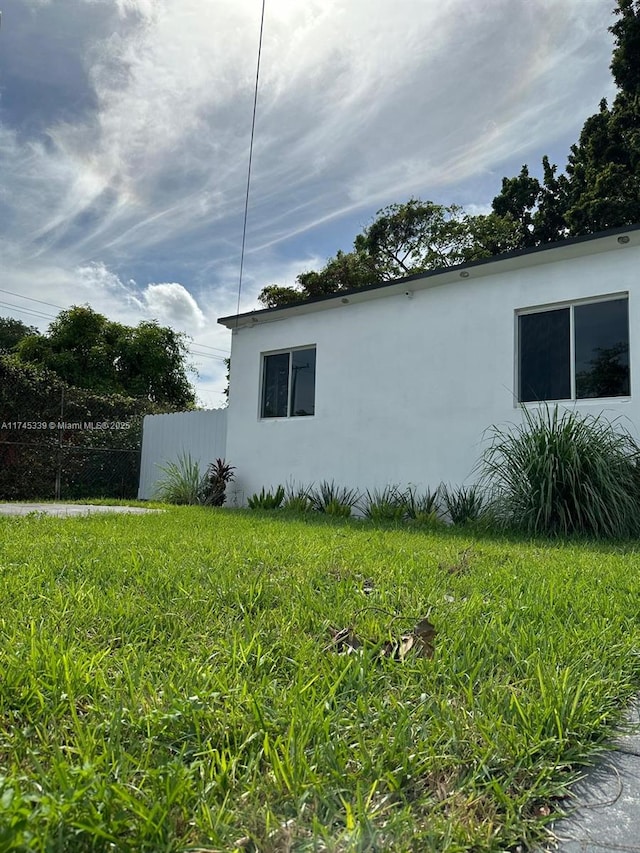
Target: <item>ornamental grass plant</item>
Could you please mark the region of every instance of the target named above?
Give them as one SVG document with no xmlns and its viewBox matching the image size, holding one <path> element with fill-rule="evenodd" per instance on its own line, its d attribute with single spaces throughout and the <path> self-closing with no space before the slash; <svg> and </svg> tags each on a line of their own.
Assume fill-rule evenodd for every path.
<svg viewBox="0 0 640 853">
<path fill-rule="evenodd" d="M 505 427 L 493 427 L 489 432 L 490 444 L 484 455 L 481 466 L 484 483 L 491 495 L 492 510 L 497 521 L 503 525 L 518 528 L 529 534 L 562 535 L 578 534 L 607 538 L 621 538 L 638 535 L 640 531 L 640 479 L 639 474 L 640 448 L 631 435 L 617 422 L 611 423 L 601 416 L 584 415 L 574 410 L 562 410 L 557 407 L 522 408 L 522 424 Z"/>
</svg>

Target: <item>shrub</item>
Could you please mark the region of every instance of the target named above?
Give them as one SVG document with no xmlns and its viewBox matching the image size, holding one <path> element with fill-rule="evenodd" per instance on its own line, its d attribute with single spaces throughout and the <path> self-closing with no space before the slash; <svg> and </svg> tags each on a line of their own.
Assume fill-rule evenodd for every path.
<svg viewBox="0 0 640 853">
<path fill-rule="evenodd" d="M 402 496 L 404 508 L 404 515 L 406 519 L 419 524 L 431 524 L 437 522 L 440 509 L 440 489 L 439 487 L 432 491 L 428 489 L 422 493 L 418 493 L 414 486 L 409 486 Z"/>
<path fill-rule="evenodd" d="M 197 504 L 201 502 L 203 485 L 203 480 L 198 463 L 192 459 L 189 453 L 179 455 L 177 461 L 158 466 L 165 476 L 157 484 L 154 491 L 154 499 L 173 504 Z"/>
<path fill-rule="evenodd" d="M 451 488 L 444 486 L 441 490 L 442 498 L 447 512 L 454 525 L 464 524 L 479 519 L 483 510 L 484 498 L 480 490 L 475 486 Z"/>
<path fill-rule="evenodd" d="M 249 498 L 247 502 L 250 509 L 274 510 L 279 508 L 283 501 L 285 494 L 284 488 L 279 484 L 274 494 L 271 490 L 265 492 L 264 486 L 261 490 L 260 494 L 255 494 Z"/>
<path fill-rule="evenodd" d="M 211 506 L 222 506 L 226 500 L 226 488 L 229 483 L 233 481 L 235 466 L 230 466 L 224 459 L 218 458 L 210 464 L 202 483 L 202 491 L 201 500 L 203 504 Z"/>
<path fill-rule="evenodd" d="M 283 510 L 293 513 L 299 514 L 308 512 L 312 508 L 311 493 L 312 487 L 298 486 L 288 486 L 283 505 Z"/>
<path fill-rule="evenodd" d="M 352 508 L 356 505 L 360 498 L 359 493 L 354 489 L 338 486 L 332 481 L 323 481 L 318 487 L 311 489 L 310 494 L 311 505 L 314 510 L 331 515 L 336 515 L 342 517 L 347 517 L 351 515 Z"/>
<path fill-rule="evenodd" d="M 483 475 L 492 492 L 492 503 L 496 516 L 502 524 L 518 527 L 529 533 L 560 534 L 580 533 L 604 537 L 622 537 L 639 533 L 638 468 L 640 448 L 629 434 L 600 417 L 546 407 L 533 412 L 523 407 L 523 424 L 502 429 L 494 426 L 490 431 L 491 442 L 482 460 Z"/>
<path fill-rule="evenodd" d="M 387 486 L 383 489 L 367 490 L 362 498 L 358 508 L 366 518 L 376 521 L 401 521 L 405 515 L 405 505 L 403 493 L 395 486 Z"/>
</svg>

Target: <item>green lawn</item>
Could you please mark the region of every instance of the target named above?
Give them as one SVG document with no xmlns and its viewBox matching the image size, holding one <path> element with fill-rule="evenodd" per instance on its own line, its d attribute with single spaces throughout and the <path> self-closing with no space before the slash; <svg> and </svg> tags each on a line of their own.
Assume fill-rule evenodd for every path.
<svg viewBox="0 0 640 853">
<path fill-rule="evenodd" d="M 457 530 L 383 529 L 364 522 L 288 519 L 280 515 L 186 507 L 146 516 L 112 515 L 62 519 L 37 516 L 0 519 L 0 851 L 222 851 L 235 850 L 421 851 L 504 850 L 539 842 L 564 790 L 620 717 L 622 706 L 640 686 L 640 556 L 631 545 L 529 542 Z M 437 628 L 433 659 L 409 653 L 403 661 L 380 657 L 381 643 L 408 631 L 424 616 Z M 372 643 L 359 652 L 343 655 L 330 645 L 330 627 L 347 628 Z"/>
</svg>

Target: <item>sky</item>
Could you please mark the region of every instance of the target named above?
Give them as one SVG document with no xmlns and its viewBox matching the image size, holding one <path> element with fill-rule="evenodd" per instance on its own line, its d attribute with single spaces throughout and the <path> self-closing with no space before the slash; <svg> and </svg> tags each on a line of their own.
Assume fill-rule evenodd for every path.
<svg viewBox="0 0 640 853">
<path fill-rule="evenodd" d="M 0 0 L 0 316 L 15 317 L 44 331 L 61 309 L 86 304 L 116 321 L 132 325 L 151 318 L 189 335 L 197 398 L 207 409 L 222 405 L 230 332 L 215 321 L 237 311 L 244 209 L 262 0 Z M 539 176 L 544 153 L 563 170 L 570 145 L 576 142 L 585 119 L 616 92 L 610 72 L 614 0 L 324 0 L 266 0 L 240 310 L 256 308 L 258 292 L 267 284 L 293 285 L 297 274 L 320 267 L 339 249 L 350 251 L 354 239 L 382 207 L 414 197 L 462 206 L 470 213 L 487 212 L 504 176 L 515 176 L 525 162 Z"/>
</svg>

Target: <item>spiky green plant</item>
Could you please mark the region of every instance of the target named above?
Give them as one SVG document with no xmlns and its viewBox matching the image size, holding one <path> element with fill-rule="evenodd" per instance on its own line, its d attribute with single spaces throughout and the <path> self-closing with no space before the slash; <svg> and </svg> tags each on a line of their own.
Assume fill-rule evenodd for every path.
<svg viewBox="0 0 640 853">
<path fill-rule="evenodd" d="M 400 521 L 404 518 L 405 512 L 404 496 L 397 486 L 390 485 L 380 489 L 366 490 L 359 503 L 358 507 L 365 517 L 377 522 L 382 521 Z"/>
<path fill-rule="evenodd" d="M 263 486 L 261 492 L 255 494 L 248 498 L 247 503 L 250 509 L 272 510 L 280 508 L 285 496 L 285 491 L 283 486 L 279 485 L 273 493 L 271 490 L 266 491 Z"/>
<path fill-rule="evenodd" d="M 296 514 L 303 514 L 312 509 L 311 494 L 312 486 L 295 486 L 291 484 L 287 487 L 283 504 L 283 510 Z"/>
<path fill-rule="evenodd" d="M 177 461 L 170 461 L 158 466 L 165 476 L 157 482 L 153 495 L 154 499 L 167 503 L 192 505 L 200 503 L 202 498 L 203 478 L 197 461 L 193 460 L 189 453 L 178 454 Z"/>
<path fill-rule="evenodd" d="M 404 507 L 404 515 L 407 520 L 420 524 L 431 524 L 437 522 L 440 511 L 440 486 L 433 490 L 428 489 L 420 493 L 415 487 L 410 485 L 402 495 Z"/>
<path fill-rule="evenodd" d="M 482 513 L 484 505 L 484 497 L 478 486 L 467 486 L 453 487 L 443 486 L 441 489 L 442 499 L 448 515 L 452 523 L 456 525 L 463 524 L 479 519 Z"/>
<path fill-rule="evenodd" d="M 490 444 L 482 460 L 483 476 L 492 493 L 492 503 L 496 516 L 502 524 L 517 527 L 529 533 L 560 535 L 576 533 L 605 537 L 623 537 L 640 533 L 640 504 L 638 498 L 638 464 L 640 460 L 640 448 L 632 436 L 617 423 L 610 423 L 601 416 L 585 415 L 569 410 L 560 411 L 557 407 L 532 410 L 522 408 L 523 423 L 502 428 L 495 426 L 490 430 Z"/>
<path fill-rule="evenodd" d="M 311 490 L 310 497 L 313 509 L 319 512 L 346 517 L 350 515 L 353 508 L 359 501 L 360 495 L 356 489 L 352 489 L 336 485 L 334 481 L 325 481 L 320 483 L 318 487 Z"/>
</svg>

